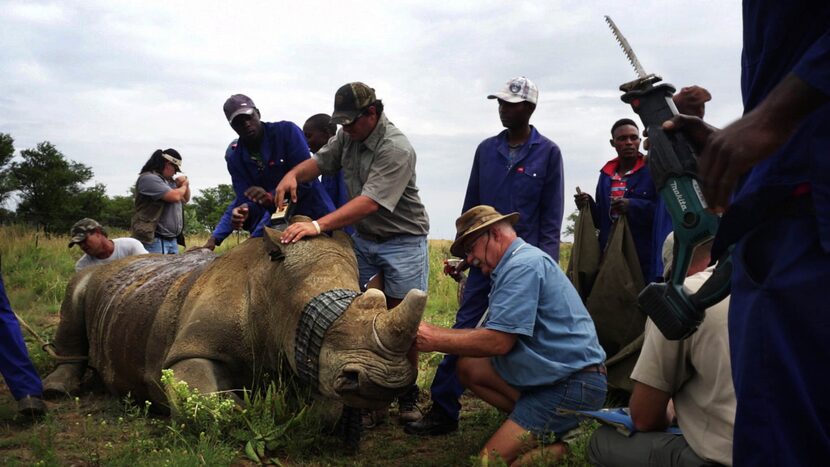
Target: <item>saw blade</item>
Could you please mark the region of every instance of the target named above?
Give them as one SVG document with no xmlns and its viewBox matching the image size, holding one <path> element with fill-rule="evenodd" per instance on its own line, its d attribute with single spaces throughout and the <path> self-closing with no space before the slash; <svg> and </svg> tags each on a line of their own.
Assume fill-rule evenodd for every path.
<svg viewBox="0 0 830 467">
<path fill-rule="evenodd" d="M 626 39 L 614 22 L 609 16 L 605 15 L 605 20 L 625 54 L 637 73 L 639 78 L 643 79 L 648 76 L 638 59 L 636 55 Z"/>
</svg>

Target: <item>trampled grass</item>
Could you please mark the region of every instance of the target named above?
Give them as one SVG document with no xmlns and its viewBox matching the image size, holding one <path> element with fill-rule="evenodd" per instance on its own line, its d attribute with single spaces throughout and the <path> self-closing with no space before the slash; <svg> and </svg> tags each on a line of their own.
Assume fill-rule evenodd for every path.
<svg viewBox="0 0 830 467">
<path fill-rule="evenodd" d="M 246 443 L 234 442 L 235 438 L 244 439 L 244 432 L 220 439 L 213 435 L 187 434 L 174 419 L 154 416 L 139 405 L 94 393 L 87 393 L 73 400 L 49 403 L 50 413 L 44 420 L 30 425 L 15 418 L 14 402 L 5 385 L 0 385 L 0 457 L 5 465 L 254 465 L 245 452 Z M 361 451 L 355 454 L 347 454 L 333 437 L 320 435 L 315 448 L 298 453 L 296 449 L 280 449 L 277 459 L 284 465 L 469 465 L 482 445 L 505 417 L 468 393 L 464 398 L 460 429 L 451 435 L 432 438 L 419 438 L 406 435 L 394 421 L 364 434 Z M 12 307 L 43 339 L 49 340 L 54 334 L 66 285 L 74 270 L 74 264 L 81 254 L 78 248 L 67 248 L 69 236 L 45 234 L 23 226 L 0 226 L 0 266 Z M 430 242 L 429 298 L 424 320 L 443 326 L 452 326 L 457 308 L 457 283 L 442 273 L 444 259 L 449 257 L 450 241 L 434 240 Z M 426 354 L 421 356 L 418 381 L 424 398 L 428 398 L 428 388 L 442 354 Z M 24 329 L 30 355 L 43 376 L 50 371 L 53 363 L 34 338 Z M 583 453 L 586 435 L 576 442 L 566 465 L 588 465 Z M 221 254 L 233 248 L 246 238 L 231 236 L 216 251 Z M 267 423 L 259 418 L 253 439 L 267 440 Z M 189 246 L 201 245 L 207 240 L 206 236 L 188 238 Z M 569 257 L 570 245 L 563 245 L 562 259 Z M 126 232 L 109 232 L 112 238 L 126 236 Z"/>
</svg>

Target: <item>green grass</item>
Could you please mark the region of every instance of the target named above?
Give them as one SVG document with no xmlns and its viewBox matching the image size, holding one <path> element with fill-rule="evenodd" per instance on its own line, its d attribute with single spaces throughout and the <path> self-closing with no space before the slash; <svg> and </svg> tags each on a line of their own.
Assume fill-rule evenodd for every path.
<svg viewBox="0 0 830 467">
<path fill-rule="evenodd" d="M 247 411 L 233 410 L 224 422 L 153 416 L 145 406 L 97 394 L 85 394 L 73 400 L 50 403 L 50 414 L 43 420 L 32 425 L 15 418 L 14 402 L 4 385 L 0 385 L 0 457 L 5 465 L 110 465 L 119 466 L 150 465 L 255 465 L 244 449 L 250 444 L 256 452 L 257 442 L 265 443 L 263 460 L 290 465 L 470 465 L 483 444 L 504 420 L 504 415 L 469 394 L 464 396 L 459 430 L 451 435 L 432 438 L 411 437 L 391 423 L 365 433 L 360 452 L 351 456 L 342 449 L 338 439 L 324 433 L 312 403 L 294 389 L 282 383 L 266 391 L 251 394 Z M 67 283 L 81 254 L 78 248 L 67 248 L 68 236 L 44 234 L 22 226 L 0 226 L 0 258 L 3 277 L 13 309 L 46 341 L 53 336 L 58 322 L 59 309 Z M 437 325 L 452 326 L 457 308 L 457 283 L 442 273 L 444 259 L 449 258 L 450 241 L 434 240 L 430 242 L 429 297 L 424 319 Z M 442 355 L 434 353 L 420 356 L 418 382 L 424 398 L 428 398 L 428 388 Z M 52 363 L 37 341 L 24 331 L 31 356 L 42 375 L 51 370 Z M 584 446 L 591 427 L 572 444 L 571 454 L 562 462 L 574 466 L 589 465 L 584 456 Z M 216 251 L 221 254 L 231 249 L 245 239 L 231 236 Z M 203 245 L 208 236 L 188 237 L 189 246 Z M 569 257 L 570 245 L 564 244 L 560 253 L 564 262 Z M 125 236 L 126 232 L 109 232 L 112 238 Z M 198 401 L 203 404 L 220 404 L 220 401 Z M 303 406 L 308 414 L 298 416 Z M 289 430 L 279 431 L 287 425 L 291 425 Z"/>
</svg>

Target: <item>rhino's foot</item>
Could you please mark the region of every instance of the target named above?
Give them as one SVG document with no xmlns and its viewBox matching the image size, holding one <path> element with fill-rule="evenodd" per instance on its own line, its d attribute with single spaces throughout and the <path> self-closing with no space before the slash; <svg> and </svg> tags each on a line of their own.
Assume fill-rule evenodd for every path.
<svg viewBox="0 0 830 467">
<path fill-rule="evenodd" d="M 67 364 L 58 365 L 56 369 L 43 380 L 43 397 L 46 399 L 59 399 L 73 396 L 79 392 L 81 377 L 84 368 L 83 364 Z"/>
</svg>

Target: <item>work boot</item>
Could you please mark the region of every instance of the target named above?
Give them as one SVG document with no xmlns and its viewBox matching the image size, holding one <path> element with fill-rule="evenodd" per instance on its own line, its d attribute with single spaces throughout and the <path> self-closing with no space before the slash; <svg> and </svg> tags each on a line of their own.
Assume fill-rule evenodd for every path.
<svg viewBox="0 0 830 467">
<path fill-rule="evenodd" d="M 27 418 L 34 419 L 42 417 L 46 414 L 47 410 L 46 404 L 44 402 L 41 397 L 28 395 L 18 401 L 18 407 L 17 411 L 19 415 Z"/>
<path fill-rule="evenodd" d="M 367 429 L 371 429 L 384 424 L 388 417 L 388 407 L 380 409 L 368 409 L 363 411 L 362 416 L 362 426 Z"/>
<path fill-rule="evenodd" d="M 413 384 L 402 394 L 398 397 L 399 419 L 399 423 L 404 424 L 419 421 L 422 417 L 422 413 L 417 405 L 418 399 L 420 392 L 418 386 Z"/>
<path fill-rule="evenodd" d="M 407 434 L 425 436 L 435 436 L 447 434 L 457 430 L 458 426 L 458 421 L 454 419 L 437 406 L 433 405 L 429 411 L 418 421 L 412 423 L 408 423 L 403 429 Z"/>
</svg>

